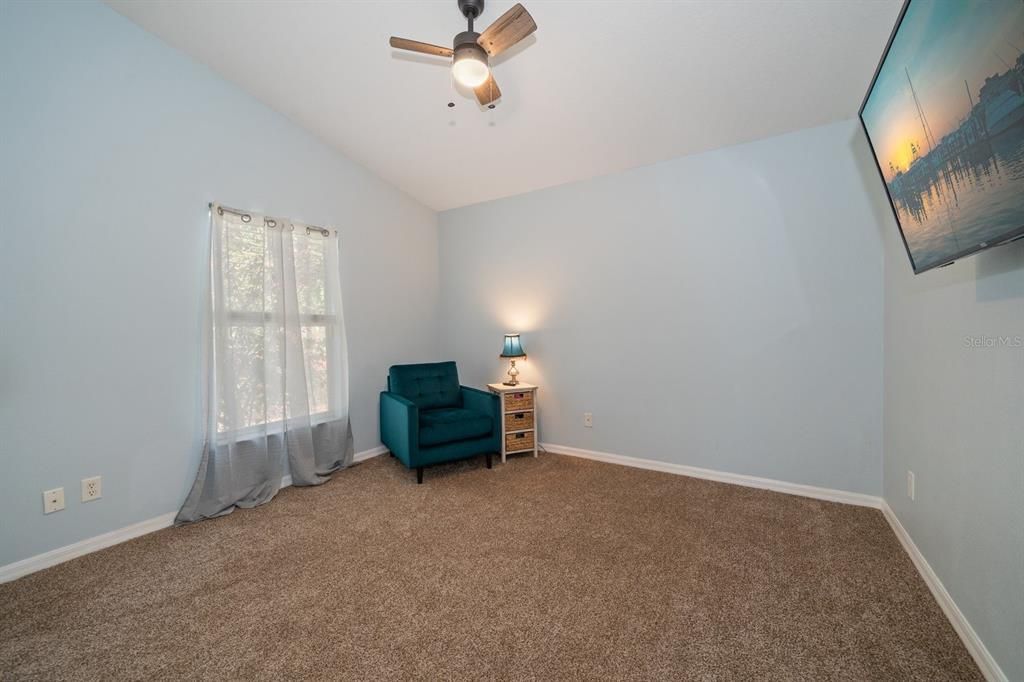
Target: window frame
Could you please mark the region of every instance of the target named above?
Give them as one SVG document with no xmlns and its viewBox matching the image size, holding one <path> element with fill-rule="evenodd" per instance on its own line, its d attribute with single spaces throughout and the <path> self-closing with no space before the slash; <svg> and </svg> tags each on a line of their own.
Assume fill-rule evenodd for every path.
<svg viewBox="0 0 1024 682">
<path fill-rule="evenodd" d="M 334 373 L 332 362 L 344 362 L 342 349 L 335 349 L 336 337 L 340 332 L 341 315 L 332 313 L 282 313 L 274 311 L 253 311 L 229 309 L 225 300 L 225 325 L 228 330 L 243 327 L 262 327 L 275 322 L 283 326 L 286 317 L 297 317 L 300 332 L 308 328 L 324 328 L 326 368 L 327 408 L 323 411 L 310 413 L 308 417 L 312 426 L 317 426 L 334 420 L 339 397 L 336 382 L 331 380 Z M 219 418 L 216 427 L 216 441 L 222 445 L 249 441 L 271 435 L 281 434 L 285 432 L 286 419 L 262 422 L 231 430 L 220 430 Z M 324 289 L 324 308 L 330 310 L 337 307 L 331 305 L 328 283 L 329 276 L 326 270 L 330 261 L 324 254 L 322 277 Z M 307 378 L 307 392 L 310 387 Z"/>
</svg>

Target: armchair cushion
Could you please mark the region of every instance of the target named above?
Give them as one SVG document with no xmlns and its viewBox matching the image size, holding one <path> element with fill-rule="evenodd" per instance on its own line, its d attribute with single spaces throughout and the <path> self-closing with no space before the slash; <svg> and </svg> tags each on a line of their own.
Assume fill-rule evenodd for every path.
<svg viewBox="0 0 1024 682">
<path fill-rule="evenodd" d="M 404 365 L 394 365 L 389 370 L 389 390 L 402 396 L 423 410 L 460 406 L 460 388 L 455 361 Z"/>
<path fill-rule="evenodd" d="M 443 408 L 421 411 L 419 419 L 419 444 L 425 447 L 486 436 L 491 433 L 493 426 L 493 420 L 489 414 L 456 407 Z"/>
</svg>

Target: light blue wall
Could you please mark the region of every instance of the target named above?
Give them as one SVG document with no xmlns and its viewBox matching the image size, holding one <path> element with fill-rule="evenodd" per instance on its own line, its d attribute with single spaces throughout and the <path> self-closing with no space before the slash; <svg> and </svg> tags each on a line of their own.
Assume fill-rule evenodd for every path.
<svg viewBox="0 0 1024 682">
<path fill-rule="evenodd" d="M 199 451 L 199 364 L 201 301 L 210 200 L 340 228 L 343 247 L 343 281 L 350 350 L 352 411 L 357 451 L 377 445 L 377 393 L 391 362 L 437 359 L 437 215 L 330 150 L 284 119 L 104 6 L 91 2 L 2 2 L 0 6 L 0 221 L 0 565 L 175 510 L 192 482 Z M 68 509 L 44 517 L 41 490 L 63 485 Z M 78 502 L 81 477 L 103 476 L 103 500 L 86 504 Z"/>
<path fill-rule="evenodd" d="M 1010 680 L 1024 680 L 1024 346 L 1000 345 L 999 337 L 1024 339 L 1024 243 L 997 248 L 946 268 L 914 276 L 879 182 L 873 192 L 886 236 L 885 336 L 885 498 L 982 640 Z M 915 502 L 906 497 L 906 471 L 914 471 L 916 481 Z M 982 347 L 971 347 L 977 338 Z"/>
<path fill-rule="evenodd" d="M 851 149 L 861 142 L 857 125 L 848 121 L 440 214 L 442 336 L 467 382 L 481 384 L 501 378 L 505 366 L 498 358 L 503 331 L 520 331 L 528 354 L 521 378 L 541 384 L 540 438 L 551 443 L 876 495 L 882 492 L 882 420 L 883 258 L 881 237 Z M 582 413 L 593 412 L 593 428 L 583 427 Z"/>
</svg>

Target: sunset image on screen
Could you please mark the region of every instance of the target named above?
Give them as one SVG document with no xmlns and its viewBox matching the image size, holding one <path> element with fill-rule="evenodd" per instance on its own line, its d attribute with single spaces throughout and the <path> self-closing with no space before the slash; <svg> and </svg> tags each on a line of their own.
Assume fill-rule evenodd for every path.
<svg viewBox="0 0 1024 682">
<path fill-rule="evenodd" d="M 911 0 L 861 112 L 862 119 L 907 245 L 915 271 L 920 272 L 1000 242 L 1024 235 L 1024 3 L 1019 0 L 973 0 L 949 3 L 939 0 Z"/>
</svg>

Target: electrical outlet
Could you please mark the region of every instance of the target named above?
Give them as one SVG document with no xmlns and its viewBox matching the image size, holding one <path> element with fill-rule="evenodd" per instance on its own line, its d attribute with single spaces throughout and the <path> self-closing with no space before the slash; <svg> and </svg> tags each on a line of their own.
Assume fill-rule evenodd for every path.
<svg viewBox="0 0 1024 682">
<path fill-rule="evenodd" d="M 81 480 L 81 501 L 85 502 L 93 501 L 102 498 L 101 485 L 101 476 L 86 478 Z"/>
<path fill-rule="evenodd" d="M 65 509 L 64 492 L 63 487 L 50 490 L 43 491 L 44 510 L 44 514 L 48 514 Z"/>
<path fill-rule="evenodd" d="M 907 495 L 911 501 L 915 501 L 915 477 L 914 472 L 907 470 Z"/>
<path fill-rule="evenodd" d="M 591 428 L 593 425 L 593 416 L 591 412 L 586 412 L 583 416 L 583 425 L 588 428 Z"/>
</svg>

